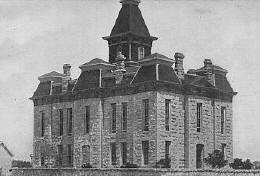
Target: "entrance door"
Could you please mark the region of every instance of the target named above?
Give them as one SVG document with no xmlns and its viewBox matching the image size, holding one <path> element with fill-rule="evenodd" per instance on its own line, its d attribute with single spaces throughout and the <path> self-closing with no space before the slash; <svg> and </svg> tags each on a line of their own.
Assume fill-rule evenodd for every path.
<svg viewBox="0 0 260 176">
<path fill-rule="evenodd" d="M 204 154 L 204 145 L 202 144 L 197 144 L 196 147 L 196 168 L 203 168 L 203 164 Z"/>
</svg>

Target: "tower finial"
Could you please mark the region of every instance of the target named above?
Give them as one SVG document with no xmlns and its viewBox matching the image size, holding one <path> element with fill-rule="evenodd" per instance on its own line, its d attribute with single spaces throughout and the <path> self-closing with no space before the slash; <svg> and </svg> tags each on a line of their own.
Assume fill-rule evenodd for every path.
<svg viewBox="0 0 260 176">
<path fill-rule="evenodd" d="M 140 0 L 121 0 L 120 3 L 125 4 L 129 4 L 140 5 L 138 4 L 142 1 Z"/>
</svg>

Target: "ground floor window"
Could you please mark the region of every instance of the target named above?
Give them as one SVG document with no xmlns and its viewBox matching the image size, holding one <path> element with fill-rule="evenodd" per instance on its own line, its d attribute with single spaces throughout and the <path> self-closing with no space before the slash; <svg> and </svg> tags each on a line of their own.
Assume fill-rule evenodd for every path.
<svg viewBox="0 0 260 176">
<path fill-rule="evenodd" d="M 142 141 L 142 145 L 143 159 L 143 163 L 144 165 L 148 165 L 149 161 L 149 141 Z"/>
<path fill-rule="evenodd" d="M 196 147 L 196 168 L 203 168 L 203 164 L 204 154 L 204 145 L 202 144 L 197 144 Z"/>
</svg>

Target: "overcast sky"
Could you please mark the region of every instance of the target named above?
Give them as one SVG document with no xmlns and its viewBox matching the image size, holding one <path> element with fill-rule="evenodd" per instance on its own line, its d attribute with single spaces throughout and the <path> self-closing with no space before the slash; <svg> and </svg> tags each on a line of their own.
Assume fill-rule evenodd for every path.
<svg viewBox="0 0 260 176">
<path fill-rule="evenodd" d="M 100 38 L 109 35 L 114 24 L 121 6 L 118 0 L 92 0 L 28 1 L 17 0 L 7 1 L 1 0 L 0 5 L 0 140 L 4 141 L 8 147 L 18 159 L 28 159 L 32 152 L 33 126 L 33 104 L 28 98 L 32 96 L 38 84 L 38 76 L 54 70 L 62 72 L 62 64 L 67 63 L 72 64 L 72 74 L 75 79 L 79 76 L 79 65 L 97 57 L 108 61 L 108 43 Z M 184 1 L 162 0 L 142 0 L 140 6 L 143 16 L 150 31 L 151 35 L 159 37 L 154 43 L 152 52 L 157 52 L 172 58 L 175 52 L 182 52 L 186 56 L 184 60 L 185 70 L 202 67 L 204 58 L 212 59 L 213 63 L 229 70 L 228 78 L 233 88 L 239 93 L 234 99 L 233 107 L 234 131 L 234 157 L 247 158 L 254 160 L 260 160 L 260 114 L 259 102 L 260 95 L 260 4 L 257 0 L 245 1 Z"/>
</svg>

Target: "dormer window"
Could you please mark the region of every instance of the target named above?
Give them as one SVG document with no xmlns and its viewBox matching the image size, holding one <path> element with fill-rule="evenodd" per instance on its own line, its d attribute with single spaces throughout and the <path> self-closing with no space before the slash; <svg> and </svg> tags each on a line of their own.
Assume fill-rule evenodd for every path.
<svg viewBox="0 0 260 176">
<path fill-rule="evenodd" d="M 145 54 L 144 47 L 138 47 L 138 60 L 142 59 L 142 57 L 143 59 Z"/>
</svg>

